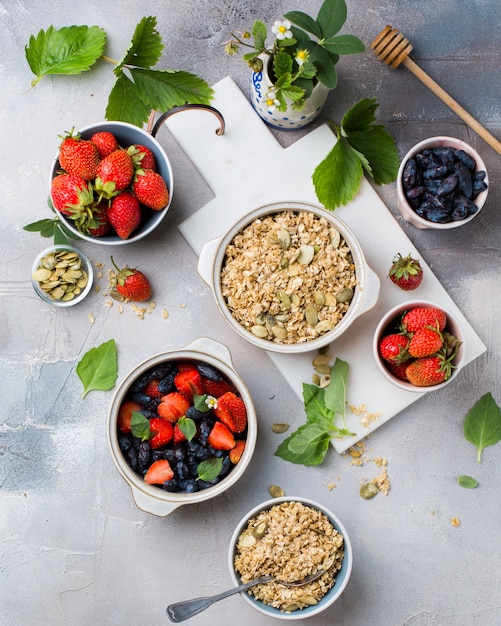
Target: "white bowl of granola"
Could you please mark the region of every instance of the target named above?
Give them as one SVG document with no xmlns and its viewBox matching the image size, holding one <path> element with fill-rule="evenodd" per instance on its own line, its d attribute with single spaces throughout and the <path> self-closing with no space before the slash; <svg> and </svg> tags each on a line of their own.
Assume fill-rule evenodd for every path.
<svg viewBox="0 0 501 626">
<path fill-rule="evenodd" d="M 355 236 L 343 222 L 322 207 L 309 203 L 288 201 L 265 205 L 252 211 L 233 225 L 225 235 L 206 243 L 201 252 L 198 267 L 200 275 L 213 291 L 218 307 L 229 324 L 246 340 L 266 350 L 287 353 L 296 353 L 314 350 L 329 344 L 347 330 L 354 320 L 374 306 L 379 296 L 380 282 L 378 277 L 368 265 L 360 245 Z"/>
<path fill-rule="evenodd" d="M 277 580 L 254 586 L 240 594 L 245 601 L 262 614 L 279 619 L 296 620 L 317 615 L 333 604 L 342 594 L 348 583 L 351 574 L 353 558 L 351 544 L 347 531 L 339 519 L 323 505 L 303 497 L 289 497 L 285 496 L 267 501 L 257 506 L 244 516 L 237 526 L 230 541 L 228 560 L 230 574 L 235 585 L 248 582 L 264 575 L 270 575 Z M 294 582 L 322 570 L 326 570 L 319 578 L 302 586 L 288 587 L 278 581 Z"/>
</svg>

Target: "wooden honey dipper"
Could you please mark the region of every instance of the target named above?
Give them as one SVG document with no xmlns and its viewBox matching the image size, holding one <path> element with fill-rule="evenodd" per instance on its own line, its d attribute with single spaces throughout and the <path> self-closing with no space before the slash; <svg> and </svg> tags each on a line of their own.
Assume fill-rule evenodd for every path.
<svg viewBox="0 0 501 626">
<path fill-rule="evenodd" d="M 408 56 L 414 48 L 407 38 L 390 26 L 386 26 L 372 42 L 370 46 L 377 58 L 385 64 L 394 69 L 402 64 L 409 70 L 426 86 L 481 137 L 499 154 L 501 154 L 501 143 L 427 74 Z"/>
</svg>

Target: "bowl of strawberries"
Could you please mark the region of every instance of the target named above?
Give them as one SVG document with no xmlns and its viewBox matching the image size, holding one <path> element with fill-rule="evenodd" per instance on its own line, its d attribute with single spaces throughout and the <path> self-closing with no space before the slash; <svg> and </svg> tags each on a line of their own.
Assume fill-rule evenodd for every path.
<svg viewBox="0 0 501 626">
<path fill-rule="evenodd" d="M 418 392 L 432 391 L 444 386 L 456 377 L 461 368 L 464 358 L 464 337 L 458 318 L 449 310 L 432 302 L 415 300 L 402 303 L 392 308 L 380 321 L 375 331 L 373 343 L 373 354 L 380 371 L 392 383 L 404 390 Z"/>
<path fill-rule="evenodd" d="M 153 135 L 138 127 L 124 122 L 112 121 L 86 126 L 77 132 L 71 131 L 62 136 L 60 145 L 51 168 L 50 181 L 50 200 L 67 229 L 78 238 L 102 245 L 116 245 L 130 243 L 140 240 L 157 228 L 164 218 L 172 202 L 173 188 L 173 176 L 170 162 L 165 152 Z"/>
<path fill-rule="evenodd" d="M 160 516 L 166 516 L 182 505 L 196 503 L 218 496 L 236 483 L 245 471 L 253 455 L 257 434 L 257 419 L 252 399 L 244 382 L 235 370 L 227 347 L 209 338 L 199 338 L 182 349 L 161 353 L 147 359 L 132 370 L 119 385 L 109 408 L 107 424 L 108 444 L 115 465 L 132 492 L 135 503 L 142 510 Z"/>
</svg>

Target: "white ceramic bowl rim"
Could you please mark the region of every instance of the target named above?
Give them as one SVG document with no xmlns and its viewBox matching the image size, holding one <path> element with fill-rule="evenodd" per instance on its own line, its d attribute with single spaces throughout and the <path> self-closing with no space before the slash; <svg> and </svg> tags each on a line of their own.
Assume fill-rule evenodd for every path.
<svg viewBox="0 0 501 626">
<path fill-rule="evenodd" d="M 113 461 L 119 472 L 132 490 L 137 505 L 144 510 L 159 515 L 168 515 L 176 506 L 200 502 L 218 495 L 237 482 L 246 469 L 253 454 L 257 437 L 257 423 L 255 409 L 249 390 L 234 368 L 227 347 L 213 340 L 204 337 L 196 340 L 184 348 L 157 354 L 145 360 L 132 369 L 121 382 L 114 395 L 108 412 L 107 425 L 107 438 Z M 141 374 L 163 362 L 178 360 L 204 362 L 215 367 L 233 383 L 246 405 L 248 419 L 246 445 L 240 460 L 220 482 L 213 486 L 194 493 L 182 493 L 168 492 L 157 486 L 147 484 L 137 473 L 132 470 L 123 456 L 118 444 L 117 427 L 118 410 L 130 386 Z"/>
<path fill-rule="evenodd" d="M 157 139 L 153 135 L 141 128 L 130 123 L 117 121 L 104 121 L 83 127 L 78 132 L 86 139 L 91 137 L 94 133 L 104 131 L 112 132 L 117 138 L 121 146 L 126 147 L 133 144 L 144 145 L 152 150 L 157 162 L 157 170 L 163 177 L 169 190 L 169 198 L 168 205 L 160 211 L 154 211 L 142 207 L 143 216 L 140 225 L 128 239 L 122 239 L 115 234 L 110 234 L 103 237 L 94 237 L 80 233 L 70 220 L 58 212 L 66 227 L 80 239 L 101 245 L 122 245 L 135 242 L 145 237 L 158 227 L 165 217 L 172 203 L 174 188 L 173 172 L 169 158 Z M 50 172 L 49 190 L 59 165 L 58 150 L 54 158 Z"/>
<path fill-rule="evenodd" d="M 328 517 L 336 530 L 342 534 L 344 542 L 344 555 L 342 567 L 336 575 L 336 582 L 329 592 L 315 605 L 296 612 L 285 613 L 252 597 L 245 590 L 239 594 L 253 608 L 266 615 L 280 619 L 295 620 L 302 619 L 316 615 L 332 605 L 340 596 L 348 584 L 353 565 L 353 553 L 350 538 L 344 525 L 335 514 L 322 504 L 301 496 L 286 496 L 268 500 L 256 506 L 240 520 L 232 534 L 229 545 L 228 558 L 228 565 L 231 577 L 236 586 L 242 583 L 234 568 L 234 558 L 237 540 L 249 519 L 254 517 L 260 512 L 282 502 L 296 501 L 320 511 Z"/>
<path fill-rule="evenodd" d="M 432 222 L 421 217 L 415 212 L 409 204 L 405 195 L 402 180 L 403 170 L 408 160 L 423 149 L 448 146 L 464 150 L 468 154 L 476 160 L 476 171 L 486 171 L 485 183 L 489 184 L 487 169 L 483 160 L 476 150 L 464 141 L 457 138 L 446 136 L 435 136 L 421 141 L 412 147 L 403 158 L 400 164 L 397 177 L 397 205 L 405 220 L 419 228 L 426 229 L 447 230 L 459 227 L 466 224 L 474 219 L 480 212 L 487 199 L 489 188 L 481 192 L 475 200 L 478 210 L 477 212 L 463 220 L 455 221 L 443 224 Z"/>
<path fill-rule="evenodd" d="M 55 251 L 64 250 L 77 253 L 85 265 L 85 269 L 88 275 L 88 282 L 86 286 L 77 297 L 72 300 L 66 301 L 52 299 L 49 295 L 45 294 L 37 282 L 32 277 L 32 284 L 35 291 L 42 300 L 57 307 L 66 307 L 73 306 L 83 301 L 90 291 L 92 287 L 94 275 L 92 264 L 85 254 L 72 245 L 56 244 L 45 249 L 38 254 L 33 263 L 32 270 L 32 276 L 38 268 L 42 259 L 51 252 Z"/>
<path fill-rule="evenodd" d="M 266 350 L 284 353 L 300 353 L 315 350 L 330 343 L 346 331 L 355 319 L 367 311 L 375 305 L 379 294 L 379 280 L 376 274 L 369 268 L 360 244 L 354 234 L 341 220 L 321 206 L 305 202 L 291 201 L 282 201 L 261 206 L 253 210 L 240 219 L 219 239 L 212 267 L 211 283 L 217 304 L 224 317 L 234 330 L 245 339 L 257 346 Z M 283 344 L 260 338 L 254 335 L 246 329 L 235 319 L 227 305 L 221 291 L 220 275 L 226 249 L 236 235 L 255 219 L 264 215 L 277 213 L 288 210 L 293 211 L 307 211 L 324 218 L 332 225 L 337 228 L 350 248 L 355 265 L 357 285 L 350 307 L 341 320 L 332 330 L 312 340 L 297 344 Z"/>
<path fill-rule="evenodd" d="M 455 366 L 449 379 L 437 385 L 424 387 L 417 387 L 408 382 L 399 379 L 393 375 L 384 365 L 379 354 L 379 343 L 385 329 L 405 311 L 418 307 L 424 307 L 437 308 L 441 310 L 446 314 L 447 320 L 447 324 L 446 328 L 450 328 L 454 335 L 458 337 L 463 343 L 464 341 L 464 335 L 456 315 L 450 311 L 450 309 L 440 304 L 425 300 L 410 300 L 397 305 L 390 309 L 383 317 L 378 324 L 375 331 L 373 341 L 373 356 L 381 372 L 390 382 L 404 390 L 419 393 L 424 393 L 440 389 L 451 382 L 459 373 L 463 364 L 465 356 L 465 352 L 464 343 L 459 346 L 456 356 L 453 362 Z"/>
</svg>

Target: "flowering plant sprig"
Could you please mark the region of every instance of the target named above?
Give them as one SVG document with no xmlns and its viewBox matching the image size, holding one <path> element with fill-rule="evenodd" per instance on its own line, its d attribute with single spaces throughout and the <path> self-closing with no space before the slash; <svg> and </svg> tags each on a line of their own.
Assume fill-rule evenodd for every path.
<svg viewBox="0 0 501 626">
<path fill-rule="evenodd" d="M 324 0 L 316 19 L 300 11 L 293 11 L 285 14 L 282 20 L 276 20 L 271 29 L 274 39 L 270 46 L 266 42 L 268 34 L 266 25 L 260 20 L 255 21 L 251 30 L 240 33 L 232 32 L 232 37 L 225 45 L 226 54 L 237 55 L 241 47 L 249 48 L 249 52 L 243 54 L 243 61 L 256 72 L 266 70 L 263 60 L 263 55 L 268 55 L 272 62 L 269 72 L 270 78 L 274 84 L 267 94 L 267 103 L 269 110 L 286 111 L 289 100 L 293 109 L 301 110 L 318 81 L 331 90 L 337 86 L 337 73 L 335 67 L 341 55 L 359 53 L 365 50 L 364 44 L 358 37 L 351 35 L 337 35 L 346 21 L 347 9 L 345 0 Z"/>
</svg>

